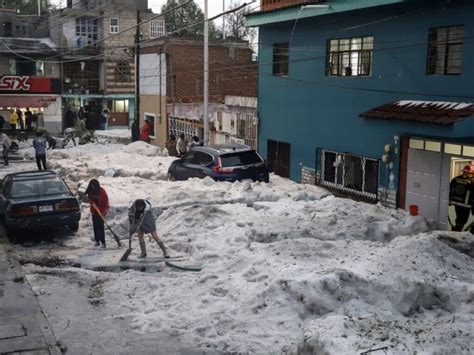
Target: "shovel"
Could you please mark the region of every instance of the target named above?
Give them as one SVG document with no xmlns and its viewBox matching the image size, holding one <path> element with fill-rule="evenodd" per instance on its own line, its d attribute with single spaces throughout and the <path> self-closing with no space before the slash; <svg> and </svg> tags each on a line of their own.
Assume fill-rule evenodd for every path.
<svg viewBox="0 0 474 355">
<path fill-rule="evenodd" d="M 94 202 L 91 202 L 91 205 L 93 208 L 95 210 L 102 220 L 114 237 L 114 238 L 120 248 L 121 244 L 119 236 L 114 232 L 105 219 L 105 218 L 102 214 L 99 209 Z"/>
<path fill-rule="evenodd" d="M 132 233 L 130 233 L 129 238 L 129 248 L 128 248 L 120 259 L 119 261 L 122 262 L 127 260 L 132 251 L 131 245 L 132 237 Z"/>
</svg>

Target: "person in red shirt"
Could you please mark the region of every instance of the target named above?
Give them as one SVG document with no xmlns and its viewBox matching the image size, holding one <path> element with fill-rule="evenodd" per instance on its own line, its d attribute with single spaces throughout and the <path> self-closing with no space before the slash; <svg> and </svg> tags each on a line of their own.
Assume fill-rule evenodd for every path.
<svg viewBox="0 0 474 355">
<path fill-rule="evenodd" d="M 145 142 L 149 143 L 150 141 L 150 134 L 152 130 L 152 126 L 148 118 L 146 118 L 144 124 L 141 129 L 140 135 L 140 139 Z"/>
<path fill-rule="evenodd" d="M 88 197 L 91 205 L 91 212 L 93 224 L 94 236 L 96 246 L 102 244 L 102 248 L 106 248 L 105 236 L 104 219 L 109 209 L 109 205 L 108 196 L 106 192 L 100 185 L 99 181 L 95 179 L 91 179 L 85 193 Z"/>
</svg>

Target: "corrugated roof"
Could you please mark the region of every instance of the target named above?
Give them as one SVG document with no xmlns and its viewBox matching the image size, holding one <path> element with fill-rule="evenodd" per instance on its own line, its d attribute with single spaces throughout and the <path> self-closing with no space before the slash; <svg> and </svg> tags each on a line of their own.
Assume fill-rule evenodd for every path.
<svg viewBox="0 0 474 355">
<path fill-rule="evenodd" d="M 27 54 L 42 53 L 56 53 L 55 45 L 50 38 L 28 38 L 6 37 L 0 37 L 0 53 L 7 53 L 13 51 L 16 53 Z"/>
<path fill-rule="evenodd" d="M 437 101 L 427 101 L 403 100 L 386 104 L 372 109 L 359 115 L 364 118 L 373 119 L 400 120 L 443 125 L 450 125 L 460 121 L 470 116 L 474 116 L 474 103 L 445 102 Z"/>
</svg>

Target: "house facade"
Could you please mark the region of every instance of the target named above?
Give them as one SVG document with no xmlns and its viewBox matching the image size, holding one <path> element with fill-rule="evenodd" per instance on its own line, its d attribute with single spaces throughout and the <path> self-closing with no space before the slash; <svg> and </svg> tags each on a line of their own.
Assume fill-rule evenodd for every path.
<svg viewBox="0 0 474 355">
<path fill-rule="evenodd" d="M 111 128 L 122 127 L 129 127 L 135 116 L 135 52 L 137 13 L 140 21 L 147 21 L 140 26 L 140 41 L 146 41 L 164 34 L 164 21 L 149 10 L 147 0 L 69 0 L 65 8 L 52 13 L 50 17 L 50 27 L 51 37 L 61 50 L 62 59 L 63 113 L 69 108 L 76 110 L 83 106 L 92 116 L 97 117 L 106 108 L 110 113 L 107 126 Z"/>
<path fill-rule="evenodd" d="M 277 1 L 261 0 L 261 11 L 246 16 L 247 26 L 259 26 L 259 84 L 258 106 L 260 123 L 259 130 L 259 150 L 277 173 L 297 181 L 315 183 L 345 194 L 394 207 L 407 208 L 416 204 L 420 213 L 442 228 L 448 228 L 448 199 L 450 179 L 458 174 L 464 165 L 474 161 L 474 114 L 472 83 L 474 79 L 473 43 L 474 25 L 471 20 L 474 4 L 469 1 L 380 0 L 376 1 Z"/>
<path fill-rule="evenodd" d="M 57 48 L 48 36 L 47 16 L 18 15 L 14 10 L 0 10 L 0 114 L 8 121 L 11 109 L 19 109 L 24 113 L 28 107 L 31 112 L 37 114 L 39 124 L 54 132 L 61 124 L 61 97 L 60 64 L 47 59 L 57 54 Z"/>
<path fill-rule="evenodd" d="M 140 127 L 146 117 L 154 123 L 152 143 L 163 147 L 170 134 L 178 136 L 183 132 L 189 141 L 193 135 L 203 138 L 203 66 L 204 47 L 202 39 L 173 37 L 170 36 L 145 43 L 141 48 L 140 63 Z M 210 139 L 211 143 L 222 143 L 237 140 L 256 148 L 258 123 L 256 105 L 257 72 L 256 63 L 252 61 L 252 52 L 247 42 L 216 41 L 209 44 L 209 115 L 211 126 Z"/>
</svg>

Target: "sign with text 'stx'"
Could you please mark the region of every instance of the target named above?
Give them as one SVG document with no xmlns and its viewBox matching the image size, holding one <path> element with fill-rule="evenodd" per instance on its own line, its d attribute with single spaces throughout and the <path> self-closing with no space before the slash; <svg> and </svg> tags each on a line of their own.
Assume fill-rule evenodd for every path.
<svg viewBox="0 0 474 355">
<path fill-rule="evenodd" d="M 0 77 L 0 93 L 26 93 L 30 94 L 35 93 L 52 93 L 52 82 L 51 78 L 36 77 L 26 76 L 20 76 L 9 75 Z"/>
</svg>

